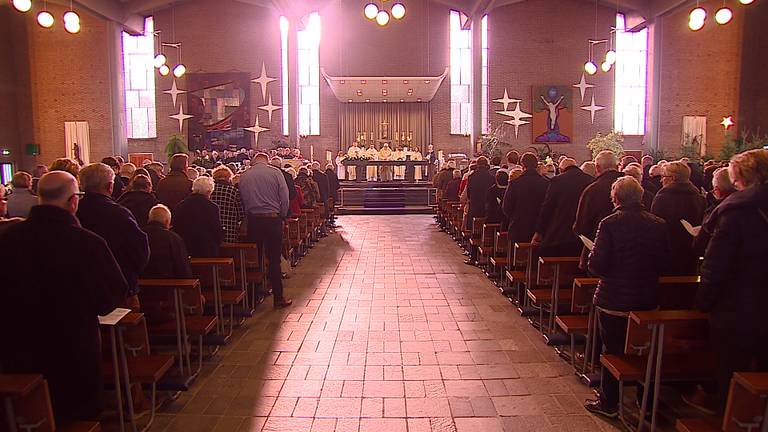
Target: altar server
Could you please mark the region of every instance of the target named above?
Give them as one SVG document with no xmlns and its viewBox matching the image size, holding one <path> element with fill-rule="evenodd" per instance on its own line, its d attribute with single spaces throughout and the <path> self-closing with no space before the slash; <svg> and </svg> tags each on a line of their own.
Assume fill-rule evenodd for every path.
<svg viewBox="0 0 768 432">
<path fill-rule="evenodd" d="M 365 155 L 369 160 L 373 161 L 378 160 L 379 153 L 376 149 L 374 144 L 370 144 L 368 149 L 365 151 Z M 377 167 L 374 165 L 368 165 L 366 168 L 366 177 L 368 181 L 377 181 Z"/>
</svg>

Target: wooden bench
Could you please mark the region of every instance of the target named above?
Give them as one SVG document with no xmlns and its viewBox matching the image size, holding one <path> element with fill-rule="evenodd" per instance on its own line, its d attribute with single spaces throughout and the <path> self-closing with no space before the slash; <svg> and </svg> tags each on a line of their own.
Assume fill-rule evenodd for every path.
<svg viewBox="0 0 768 432">
<path fill-rule="evenodd" d="M 503 285 L 504 276 L 508 265 L 508 235 L 506 231 L 497 231 L 495 234 L 493 252 L 489 259 L 489 275 L 496 285 L 500 287 Z M 506 227 L 502 227 L 499 229 L 503 229 Z"/>
<path fill-rule="evenodd" d="M 219 334 L 223 336 L 226 342 L 233 333 L 235 306 L 243 305 L 246 297 L 246 291 L 236 285 L 236 275 L 233 258 L 229 257 L 220 258 L 191 258 L 190 262 L 193 274 L 200 282 L 205 291 L 213 295 L 215 314 L 218 319 L 217 329 Z M 224 308 L 228 308 L 229 314 L 228 320 L 225 318 Z M 228 328 L 225 332 L 225 321 L 228 322 Z"/>
<path fill-rule="evenodd" d="M 537 264 L 536 279 L 535 285 L 529 285 L 526 290 L 527 305 L 534 307 L 538 311 L 539 319 L 538 326 L 542 335 L 551 333 L 554 328 L 554 322 L 560 300 L 561 301 L 570 303 L 571 290 L 563 287 L 571 287 L 572 281 L 579 273 L 578 267 L 579 257 L 539 257 Z"/>
<path fill-rule="evenodd" d="M 22 431 L 49 432 L 99 432 L 101 428 L 99 422 L 76 422 L 64 425 L 57 425 L 53 413 L 47 382 L 40 374 L 0 374 L 0 397 L 3 401 L 4 408 L 0 415 L 0 424 L 10 432 Z"/>
<path fill-rule="evenodd" d="M 493 224 L 483 223 L 481 231 L 479 243 L 477 247 L 477 253 L 478 263 L 483 266 L 486 274 L 489 273 L 490 258 L 493 254 L 495 242 L 495 237 L 496 233 L 500 228 L 500 224 Z M 487 218 L 483 219 L 487 221 Z"/>
<path fill-rule="evenodd" d="M 263 292 L 267 291 L 266 273 L 264 269 L 264 261 L 261 250 L 256 243 L 244 242 L 236 243 L 222 243 L 220 250 L 220 256 L 233 258 L 236 275 L 236 279 L 239 283 L 241 289 L 247 293 L 244 306 L 243 316 L 249 317 L 254 314 L 255 307 L 263 301 L 263 296 L 257 295 L 260 286 Z M 295 220 L 297 225 L 299 220 Z"/>
<path fill-rule="evenodd" d="M 531 275 L 530 269 L 534 253 L 534 249 L 531 243 L 521 242 L 514 242 L 508 248 L 508 260 L 510 264 L 505 272 L 505 287 L 502 289 L 508 288 L 512 295 L 511 300 L 514 304 L 518 305 L 518 309 L 523 313 L 524 304 L 522 295 L 524 287 L 530 285 Z"/>
</svg>

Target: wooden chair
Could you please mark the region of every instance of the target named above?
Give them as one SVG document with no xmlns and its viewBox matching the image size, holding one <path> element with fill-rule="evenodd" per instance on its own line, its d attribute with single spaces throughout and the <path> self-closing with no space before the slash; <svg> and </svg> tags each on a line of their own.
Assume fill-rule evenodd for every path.
<svg viewBox="0 0 768 432">
<path fill-rule="evenodd" d="M 560 301 L 570 303 L 571 291 L 573 280 L 580 272 L 578 268 L 579 257 L 539 257 L 535 287 L 526 289 L 526 295 L 530 301 L 539 311 L 539 328 L 542 335 L 551 333 L 554 329 L 554 323 Z"/>
<path fill-rule="evenodd" d="M 483 266 L 486 274 L 490 274 L 489 270 L 490 262 L 490 258 L 493 254 L 495 241 L 496 232 L 500 229 L 500 224 L 492 224 L 484 223 L 482 227 L 479 243 L 477 247 L 478 263 Z"/>
<path fill-rule="evenodd" d="M 489 276 L 497 286 L 501 287 L 504 279 L 504 275 L 508 265 L 508 239 L 506 231 L 496 231 L 494 238 L 493 252 L 489 258 Z"/>
<path fill-rule="evenodd" d="M 253 316 L 255 307 L 263 301 L 263 297 L 257 295 L 261 286 L 262 291 L 266 291 L 266 273 L 264 269 L 264 262 L 260 249 L 256 243 L 240 242 L 242 243 L 222 243 L 220 250 L 220 255 L 224 257 L 229 257 L 233 259 L 237 281 L 242 290 L 246 291 L 245 306 L 242 316 L 247 317 Z"/>
<path fill-rule="evenodd" d="M 236 306 L 243 305 L 246 297 L 246 291 L 236 285 L 236 277 L 233 258 L 229 257 L 221 258 L 191 258 L 191 265 L 193 276 L 199 280 L 204 290 L 204 294 L 212 296 L 214 300 L 214 313 L 217 318 L 217 325 L 218 333 L 223 336 L 225 343 L 232 336 L 234 324 L 234 311 Z M 224 308 L 229 310 L 228 319 L 225 314 Z M 228 329 L 225 329 L 225 322 L 228 322 Z"/>
<path fill-rule="evenodd" d="M 477 217 L 472 220 L 471 228 L 469 231 L 463 230 L 465 249 L 469 252 L 470 256 L 476 258 L 475 262 L 477 265 L 477 249 L 479 248 L 482 236 L 485 217 Z"/>
<path fill-rule="evenodd" d="M 0 374 L 0 397 L 3 401 L 4 409 L 0 414 L 0 424 L 10 432 L 22 431 L 49 432 L 99 432 L 101 428 L 99 422 L 77 422 L 65 425 L 57 425 L 53 413 L 47 382 L 40 374 Z"/>
<path fill-rule="evenodd" d="M 525 286 L 530 285 L 531 273 L 531 267 L 534 251 L 531 243 L 521 242 L 514 242 L 508 248 L 508 260 L 510 263 L 508 268 L 505 272 L 506 287 L 510 289 L 510 300 L 517 305 L 521 314 L 525 315 L 523 299 L 521 294 Z"/>
</svg>

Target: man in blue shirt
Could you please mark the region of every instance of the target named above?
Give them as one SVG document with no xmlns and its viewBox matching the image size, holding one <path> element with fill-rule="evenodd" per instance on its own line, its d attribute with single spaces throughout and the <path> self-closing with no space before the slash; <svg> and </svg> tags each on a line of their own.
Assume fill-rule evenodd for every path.
<svg viewBox="0 0 768 432">
<path fill-rule="evenodd" d="M 289 191 L 283 174 L 281 170 L 268 164 L 269 158 L 265 153 L 258 153 L 253 160 L 252 167 L 240 176 L 239 185 L 243 204 L 248 220 L 248 236 L 249 240 L 256 243 L 263 249 L 268 260 L 268 278 L 272 288 L 275 308 L 288 307 L 293 301 L 283 296 L 282 275 L 280 264 L 282 247 L 283 221 L 289 211 Z"/>
</svg>

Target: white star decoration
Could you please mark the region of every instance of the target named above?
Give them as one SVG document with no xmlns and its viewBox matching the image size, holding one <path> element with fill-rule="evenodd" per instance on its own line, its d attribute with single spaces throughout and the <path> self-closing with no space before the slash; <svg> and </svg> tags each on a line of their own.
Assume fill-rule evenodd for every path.
<svg viewBox="0 0 768 432">
<path fill-rule="evenodd" d="M 591 100 L 591 104 L 587 106 L 585 106 L 579 107 L 583 110 L 588 111 L 591 113 L 591 123 L 594 124 L 595 114 L 598 111 L 605 109 L 605 107 L 603 106 L 595 105 L 595 98 L 593 93 Z"/>
<path fill-rule="evenodd" d="M 497 111 L 497 113 L 504 116 L 511 117 L 511 120 L 505 120 L 504 123 L 514 126 L 515 130 L 515 136 L 518 137 L 519 127 L 522 125 L 530 123 L 523 119 L 532 117 L 532 115 L 528 113 L 523 112 L 520 107 L 520 101 L 516 101 L 516 105 L 514 111 Z"/>
<path fill-rule="evenodd" d="M 589 84 L 586 81 L 586 79 L 584 73 L 582 73 L 580 82 L 576 84 L 572 85 L 572 87 L 578 88 L 580 92 L 581 97 L 581 101 L 583 104 L 585 93 L 586 93 L 586 89 L 595 87 L 595 85 Z"/>
<path fill-rule="evenodd" d="M 244 128 L 244 130 L 251 132 L 255 134 L 255 139 L 257 145 L 258 143 L 259 134 L 262 132 L 270 130 L 271 129 L 261 127 L 259 123 L 257 117 L 255 125 L 253 126 L 248 128 Z"/>
<path fill-rule="evenodd" d="M 508 108 L 509 103 L 518 103 L 522 101 L 519 99 L 509 98 L 507 89 L 505 87 L 504 92 L 504 94 L 503 98 L 493 100 L 493 102 L 496 102 L 504 104 L 503 111 L 507 112 Z"/>
<path fill-rule="evenodd" d="M 272 102 L 271 94 L 270 93 L 267 105 L 259 106 L 258 109 L 263 110 L 268 112 L 269 122 L 271 125 L 272 121 L 272 115 L 275 110 L 278 110 L 282 108 L 281 106 L 273 105 Z"/>
<path fill-rule="evenodd" d="M 723 119 L 720 123 L 726 130 L 733 126 L 735 124 L 732 116 L 727 116 L 729 117 L 723 117 Z"/>
<path fill-rule="evenodd" d="M 187 93 L 186 90 L 179 90 L 176 83 L 176 81 L 174 78 L 173 83 L 171 88 L 172 89 L 163 91 L 163 93 L 171 95 L 173 102 L 174 108 L 176 105 L 177 97 L 178 95 Z"/>
<path fill-rule="evenodd" d="M 180 103 L 179 106 L 179 110 L 178 114 L 172 115 L 168 117 L 177 120 L 179 124 L 179 132 L 181 133 L 183 129 L 183 124 L 184 120 L 194 117 L 194 116 L 186 114 L 183 111 L 183 107 Z"/>
<path fill-rule="evenodd" d="M 268 83 L 273 82 L 271 81 L 276 81 L 276 78 L 272 78 L 267 76 L 265 64 L 262 63 L 261 75 L 257 78 L 251 80 L 252 84 L 253 83 L 259 84 L 262 92 L 263 100 L 266 100 L 266 92 Z"/>
</svg>

